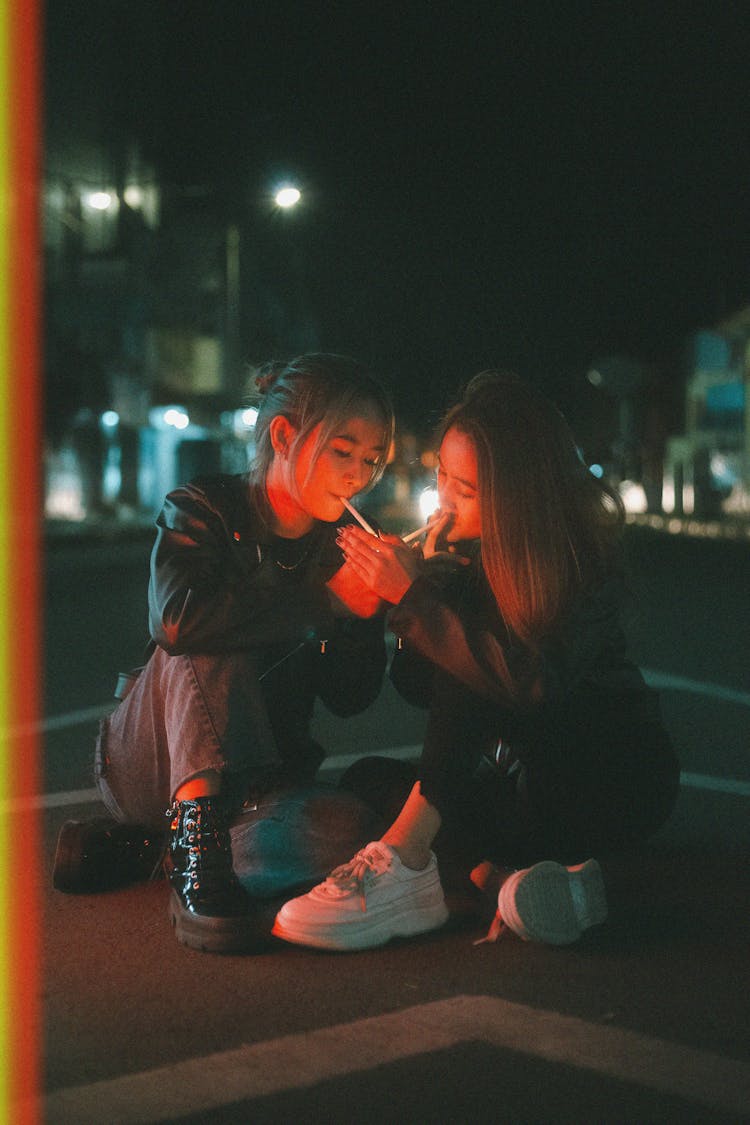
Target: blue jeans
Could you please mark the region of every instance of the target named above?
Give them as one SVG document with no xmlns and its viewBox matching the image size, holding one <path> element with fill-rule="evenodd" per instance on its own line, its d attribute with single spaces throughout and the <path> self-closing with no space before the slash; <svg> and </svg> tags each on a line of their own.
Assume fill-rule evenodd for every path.
<svg viewBox="0 0 750 1125">
<path fill-rule="evenodd" d="M 258 801 L 257 807 L 243 808 L 235 817 L 230 830 L 234 868 L 245 889 L 253 896 L 273 898 L 286 892 L 309 887 L 321 881 L 337 866 L 349 860 L 365 844 L 381 836 L 386 826 L 374 810 L 351 793 L 318 783 L 308 786 L 269 792 Z"/>
<path fill-rule="evenodd" d="M 118 819 L 153 829 L 164 827 L 164 813 L 179 787 L 199 773 L 210 769 L 228 775 L 247 774 L 251 781 L 259 780 L 282 764 L 252 655 L 244 652 L 170 656 L 158 647 L 123 701 L 101 725 L 96 756 L 96 780 L 104 801 Z"/>
<path fill-rule="evenodd" d="M 251 893 L 271 896 L 320 879 L 382 831 L 382 821 L 358 797 L 313 782 L 323 754 L 306 729 L 303 707 L 291 721 L 284 711 L 283 702 L 264 692 L 252 654 L 245 652 L 170 656 L 158 647 L 114 712 L 101 722 L 95 757 L 95 778 L 102 800 L 116 820 L 164 833 L 167 826 L 166 811 L 179 787 L 204 770 L 222 773 L 226 790 L 238 809 L 230 827 L 235 871 Z"/>
</svg>

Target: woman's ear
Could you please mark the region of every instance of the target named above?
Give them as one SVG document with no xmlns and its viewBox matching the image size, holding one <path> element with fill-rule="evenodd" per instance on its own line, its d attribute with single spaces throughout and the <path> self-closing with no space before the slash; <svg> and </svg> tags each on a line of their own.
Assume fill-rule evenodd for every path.
<svg viewBox="0 0 750 1125">
<path fill-rule="evenodd" d="M 274 452 L 279 454 L 282 458 L 286 459 L 292 444 L 297 433 L 297 429 L 292 424 L 284 415 L 277 415 L 271 421 L 269 425 L 269 432 Z"/>
</svg>

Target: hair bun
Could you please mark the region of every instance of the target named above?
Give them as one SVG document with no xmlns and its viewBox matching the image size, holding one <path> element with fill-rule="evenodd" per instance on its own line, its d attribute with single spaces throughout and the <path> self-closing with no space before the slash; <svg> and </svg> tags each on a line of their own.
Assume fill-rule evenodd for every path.
<svg viewBox="0 0 750 1125">
<path fill-rule="evenodd" d="M 265 394 L 269 392 L 276 382 L 282 373 L 285 365 L 275 361 L 271 361 L 263 365 L 259 370 L 255 378 L 255 384 L 260 394 Z"/>
</svg>

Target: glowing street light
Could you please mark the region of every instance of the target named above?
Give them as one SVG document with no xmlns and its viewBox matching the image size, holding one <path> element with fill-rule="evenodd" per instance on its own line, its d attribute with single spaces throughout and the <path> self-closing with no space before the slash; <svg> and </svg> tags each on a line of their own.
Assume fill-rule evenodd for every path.
<svg viewBox="0 0 750 1125">
<path fill-rule="evenodd" d="M 86 201 L 91 208 L 102 211 L 108 210 L 113 203 L 113 196 L 108 191 L 98 191 L 87 194 Z"/>
<path fill-rule="evenodd" d="M 224 297 L 225 301 L 223 335 L 223 360 L 225 389 L 239 393 L 240 389 L 241 369 L 239 358 L 241 339 L 242 298 L 241 255 L 242 251 L 240 222 L 236 220 L 228 225 L 226 233 L 224 275 Z M 271 212 L 273 203 L 279 210 L 290 211 L 299 203 L 302 197 L 301 190 L 289 182 L 266 182 L 263 194 L 264 206 Z"/>
<path fill-rule="evenodd" d="M 279 189 L 274 197 L 276 205 L 283 209 L 288 209 L 293 207 L 301 200 L 301 192 L 295 186 L 286 186 Z"/>
<path fill-rule="evenodd" d="M 163 416 L 164 423 L 168 426 L 172 426 L 179 430 L 185 429 L 189 424 L 189 416 L 185 411 L 177 407 L 170 407 L 165 410 Z"/>
</svg>

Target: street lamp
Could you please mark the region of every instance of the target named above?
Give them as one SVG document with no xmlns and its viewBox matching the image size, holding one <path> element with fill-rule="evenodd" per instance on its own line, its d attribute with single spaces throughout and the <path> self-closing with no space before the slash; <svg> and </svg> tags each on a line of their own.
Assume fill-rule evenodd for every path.
<svg viewBox="0 0 750 1125">
<path fill-rule="evenodd" d="M 299 189 L 291 185 L 285 185 L 277 190 L 274 198 L 277 206 L 283 209 L 289 209 L 295 206 L 301 200 L 301 193 Z"/>
<path fill-rule="evenodd" d="M 85 201 L 92 209 L 99 211 L 106 211 L 113 205 L 114 201 L 113 194 L 107 191 L 97 191 L 86 194 Z"/>
<path fill-rule="evenodd" d="M 241 245 L 240 226 L 236 221 L 227 227 L 225 254 L 225 297 L 226 303 L 225 318 L 224 373 L 224 385 L 236 394 L 238 390 L 241 316 L 241 280 L 240 269 Z M 287 211 L 295 207 L 301 200 L 302 194 L 299 188 L 289 183 L 285 183 L 278 187 L 274 195 L 274 202 L 278 208 Z"/>
</svg>

